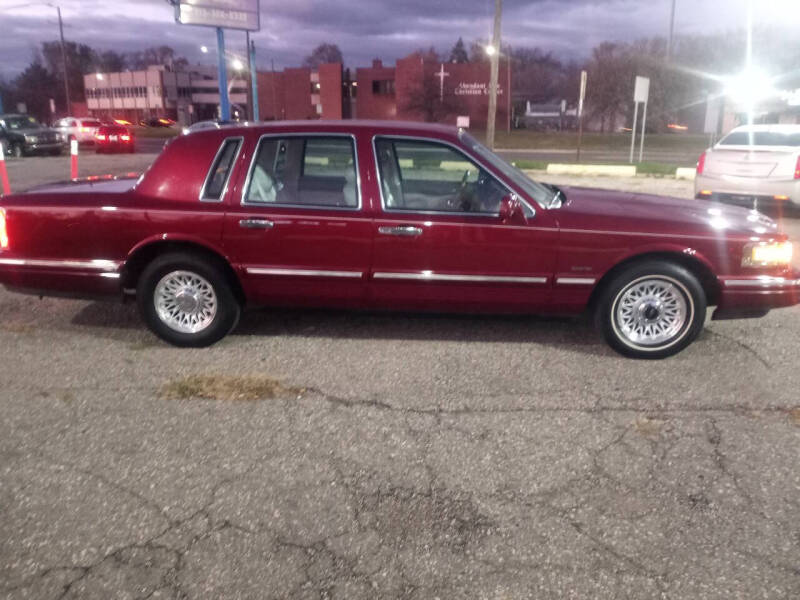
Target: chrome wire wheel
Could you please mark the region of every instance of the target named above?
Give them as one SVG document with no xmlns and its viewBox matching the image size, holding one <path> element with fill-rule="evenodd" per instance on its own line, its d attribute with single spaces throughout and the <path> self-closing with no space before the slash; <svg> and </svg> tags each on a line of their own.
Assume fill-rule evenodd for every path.
<svg viewBox="0 0 800 600">
<path fill-rule="evenodd" d="M 633 281 L 619 292 L 613 304 L 613 325 L 624 342 L 635 347 L 657 349 L 677 343 L 688 332 L 688 325 L 692 318 L 694 309 L 689 292 L 681 283 L 674 279 L 662 276 L 646 276 Z"/>
<path fill-rule="evenodd" d="M 155 288 L 153 299 L 157 315 L 166 326 L 175 331 L 182 333 L 195 334 L 203 331 L 211 325 L 217 313 L 218 305 L 217 295 L 212 285 L 204 278 L 193 272 L 184 270 L 170 272 L 162 277 Z"/>
</svg>

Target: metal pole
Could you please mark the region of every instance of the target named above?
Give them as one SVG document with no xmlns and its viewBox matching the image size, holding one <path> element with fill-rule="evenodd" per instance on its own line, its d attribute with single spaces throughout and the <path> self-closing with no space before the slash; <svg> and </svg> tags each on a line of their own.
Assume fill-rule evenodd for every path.
<svg viewBox="0 0 800 600">
<path fill-rule="evenodd" d="M 260 114 L 258 88 L 256 64 L 256 53 L 254 41 L 250 41 L 248 60 L 250 67 L 251 89 L 252 105 L 252 110 L 253 120 L 257 122 L 260 121 Z"/>
<path fill-rule="evenodd" d="M 246 30 L 246 47 L 247 67 L 248 77 L 250 78 L 246 93 L 248 106 L 247 119 L 253 120 L 252 84 L 252 75 L 250 51 L 250 37 L 249 30 Z"/>
<path fill-rule="evenodd" d="M 638 114 L 638 102 L 635 102 L 635 110 L 632 131 L 632 137 L 630 151 L 629 163 L 633 163 L 634 156 L 635 142 Z"/>
<path fill-rule="evenodd" d="M 507 87 L 506 91 L 507 95 L 507 108 L 508 126 L 507 130 L 510 134 L 512 125 L 512 95 L 511 72 L 511 68 L 512 52 L 509 44 L 507 52 Z"/>
<path fill-rule="evenodd" d="M 61 13 L 60 6 L 56 6 L 58 16 L 60 35 L 60 42 L 62 58 L 62 63 L 64 75 L 65 96 L 66 104 L 65 111 L 68 116 L 71 112 L 71 103 L 67 67 L 67 62 L 63 29 L 63 23 Z"/>
<path fill-rule="evenodd" d="M 218 49 L 218 78 L 220 101 L 220 119 L 224 121 L 230 120 L 230 105 L 228 93 L 227 76 L 227 69 L 225 55 L 225 46 L 224 33 L 223 28 L 216 28 Z"/>
<path fill-rule="evenodd" d="M 495 0 L 495 11 L 492 44 L 494 51 L 490 57 L 490 83 L 486 141 L 489 148 L 494 150 L 495 134 L 495 125 L 497 105 L 497 95 L 498 73 L 500 46 L 500 34 L 502 7 L 502 0 Z"/>
<path fill-rule="evenodd" d="M 587 81 L 587 71 L 583 70 L 581 72 L 579 94 L 579 98 L 577 110 L 578 128 L 577 150 L 576 155 L 576 162 L 580 162 L 581 156 L 582 137 L 583 131 L 583 115 Z"/>
<path fill-rule="evenodd" d="M 669 36 L 667 42 L 667 62 L 671 61 L 672 55 L 673 44 L 674 36 L 674 28 L 676 5 L 676 0 L 672 0 L 671 9 L 670 25 L 669 32 Z"/>
<path fill-rule="evenodd" d="M 643 150 L 645 137 L 645 133 L 647 110 L 647 102 L 644 103 L 643 114 L 640 144 L 639 159 L 639 163 L 641 163 L 643 159 Z"/>
</svg>

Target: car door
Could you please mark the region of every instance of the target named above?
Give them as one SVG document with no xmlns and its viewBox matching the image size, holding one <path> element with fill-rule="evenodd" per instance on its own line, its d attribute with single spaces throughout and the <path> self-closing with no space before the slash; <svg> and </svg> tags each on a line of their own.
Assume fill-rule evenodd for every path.
<svg viewBox="0 0 800 600">
<path fill-rule="evenodd" d="M 513 190 L 458 146 L 439 140 L 384 136 L 376 136 L 372 142 L 378 169 L 381 204 L 373 225 L 374 244 L 369 297 L 375 305 L 412 309 L 532 312 L 548 304 L 557 251 L 557 226 L 544 210 L 536 212 L 532 206 L 524 204 L 525 216 L 505 221 L 499 216 L 501 200 Z"/>
<path fill-rule="evenodd" d="M 355 136 L 333 133 L 269 134 L 260 137 L 245 179 L 228 207 L 224 231 L 224 245 L 238 265 L 243 283 L 249 296 L 262 303 L 314 306 L 360 306 L 365 298 L 371 246 L 371 231 L 369 215 L 363 211 L 359 172 L 358 148 Z"/>
</svg>

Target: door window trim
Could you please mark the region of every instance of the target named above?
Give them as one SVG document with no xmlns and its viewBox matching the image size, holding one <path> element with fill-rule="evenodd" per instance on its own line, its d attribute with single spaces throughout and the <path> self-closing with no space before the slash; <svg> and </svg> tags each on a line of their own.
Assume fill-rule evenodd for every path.
<svg viewBox="0 0 800 600">
<path fill-rule="evenodd" d="M 358 159 L 358 142 L 355 134 L 350 133 L 311 131 L 307 132 L 275 133 L 262 134 L 257 140 L 243 188 L 240 202 L 240 206 L 269 208 L 271 207 L 301 209 L 306 210 L 359 212 L 362 208 L 361 176 Z M 272 139 L 297 138 L 295 137 L 310 138 L 323 138 L 327 137 L 340 138 L 347 138 L 351 140 L 352 144 L 356 182 L 357 205 L 353 207 L 313 205 L 286 203 L 275 203 L 253 202 L 246 200 L 262 141 L 266 139 Z"/>
<path fill-rule="evenodd" d="M 222 203 L 226 195 L 229 183 L 240 153 L 244 144 L 244 140 L 243 136 L 230 136 L 224 138 L 215 154 L 210 166 L 199 195 L 199 200 L 202 202 Z M 206 190 L 213 177 L 213 171 L 226 147 L 229 142 L 237 142 L 237 148 L 235 152 L 226 176 L 225 182 L 218 198 L 206 197 Z"/>
<path fill-rule="evenodd" d="M 443 145 L 451 148 L 468 158 L 472 162 L 482 169 L 510 193 L 516 197 L 530 212 L 531 218 L 535 217 L 536 211 L 521 194 L 514 190 L 504 181 L 500 178 L 480 160 L 467 150 L 449 141 L 433 137 L 385 134 L 375 134 L 372 139 L 371 143 L 376 172 L 376 176 L 380 195 L 382 212 L 396 214 L 412 214 L 462 216 L 477 218 L 498 217 L 500 211 L 491 213 L 481 212 L 452 211 L 408 210 L 387 208 L 383 191 L 383 180 L 378 158 L 377 143 L 379 139 L 428 142 Z"/>
</svg>

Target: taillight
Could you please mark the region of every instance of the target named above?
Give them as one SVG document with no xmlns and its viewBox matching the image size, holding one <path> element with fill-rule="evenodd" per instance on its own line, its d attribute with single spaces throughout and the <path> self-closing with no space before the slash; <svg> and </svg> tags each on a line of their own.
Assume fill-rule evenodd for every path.
<svg viewBox="0 0 800 600">
<path fill-rule="evenodd" d="M 9 245 L 9 240 L 8 236 L 6 214 L 5 210 L 0 208 L 0 249 L 8 249 Z"/>
<path fill-rule="evenodd" d="M 96 139 L 100 141 L 105 141 L 106 139 L 106 135 L 104 134 L 96 134 Z"/>
<path fill-rule="evenodd" d="M 705 167 L 706 152 L 703 152 L 700 156 L 697 163 L 696 170 L 696 174 L 698 175 L 702 175 Z"/>
<path fill-rule="evenodd" d="M 130 135 L 124 134 L 120 136 L 120 139 L 123 141 L 130 141 L 131 137 Z"/>
<path fill-rule="evenodd" d="M 794 179 L 796 180 L 800 179 L 800 156 L 798 156 L 798 157 L 794 174 Z"/>
</svg>

